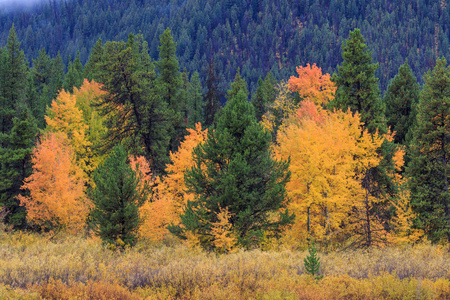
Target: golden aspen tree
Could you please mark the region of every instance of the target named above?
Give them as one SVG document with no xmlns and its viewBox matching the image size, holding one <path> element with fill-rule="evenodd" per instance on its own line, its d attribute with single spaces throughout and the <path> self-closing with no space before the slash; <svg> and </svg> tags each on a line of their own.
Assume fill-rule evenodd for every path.
<svg viewBox="0 0 450 300">
<path fill-rule="evenodd" d="M 414 228 L 414 222 L 417 218 L 417 214 L 412 209 L 410 201 L 410 192 L 408 188 L 408 182 L 407 178 L 401 176 L 400 172 L 404 164 L 404 160 L 405 150 L 401 147 L 394 153 L 393 160 L 395 167 L 395 171 L 391 175 L 400 188 L 398 195 L 391 203 L 395 211 L 395 213 L 391 221 L 391 225 L 393 228 L 393 233 L 388 236 L 388 242 L 395 245 L 399 245 L 411 243 L 415 243 L 424 236 L 424 231 L 421 229 Z M 389 141 L 393 141 L 395 135 L 391 134 L 386 136 Z"/>
<path fill-rule="evenodd" d="M 58 95 L 56 99 L 52 101 L 51 107 L 48 110 L 48 114 L 45 118 L 47 124 L 46 131 L 49 132 L 62 132 L 66 135 L 72 146 L 76 156 L 77 163 L 84 172 L 86 177 L 92 171 L 91 166 L 89 161 L 91 142 L 88 141 L 86 137 L 86 132 L 88 128 L 84 121 L 82 112 L 76 105 L 76 97 L 63 89 Z"/>
<path fill-rule="evenodd" d="M 162 178 L 157 177 L 153 185 L 153 193 L 152 202 L 148 201 L 140 208 L 141 216 L 144 220 L 140 230 L 140 235 L 155 241 L 163 240 L 169 232 L 166 227 L 170 224 L 180 224 L 180 215 L 189 200 L 194 201 L 194 195 L 186 192 L 186 188 L 184 176 L 184 172 L 194 165 L 192 154 L 195 147 L 206 140 L 207 130 L 202 130 L 200 123 L 197 123 L 194 129 L 187 128 L 188 133 L 179 148 L 177 152 L 170 154 L 171 163 L 167 164 L 166 171 L 168 175 Z"/>
<path fill-rule="evenodd" d="M 102 117 L 96 106 L 102 97 L 105 97 L 108 93 L 103 90 L 103 85 L 94 81 L 89 81 L 85 78 L 82 85 L 80 88 L 74 88 L 73 94 L 76 100 L 76 107 L 81 110 L 84 122 L 87 126 L 85 133 L 86 138 L 92 145 L 89 149 L 91 157 L 89 161 L 90 164 L 89 169 L 90 172 L 95 169 L 100 162 L 105 158 L 107 153 L 104 152 L 102 148 L 107 130 L 105 123 L 104 117 Z"/>
<path fill-rule="evenodd" d="M 91 175 L 100 162 L 105 158 L 105 154 L 101 150 L 103 142 L 103 138 L 106 133 L 106 127 L 103 123 L 103 119 L 95 108 L 95 105 L 101 97 L 105 96 L 108 93 L 102 90 L 102 85 L 93 81 L 84 80 L 83 85 L 79 88 L 74 88 L 72 93 L 65 91 L 61 91 L 48 110 L 48 116 L 45 117 L 47 124 L 46 131 L 63 132 L 67 135 L 76 155 L 76 161 L 89 179 L 88 183 L 92 185 Z"/>
<path fill-rule="evenodd" d="M 383 141 L 377 134 L 373 138 L 366 132 L 361 133 L 361 124 L 358 113 L 353 115 L 350 111 L 344 112 L 339 111 L 331 112 L 323 110 L 311 100 L 301 101 L 299 109 L 288 119 L 280 130 L 278 136 L 279 145 L 274 147 L 277 159 L 290 159 L 291 180 L 286 186 L 288 194 L 292 201 L 289 207 L 296 215 L 295 223 L 287 234 L 289 242 L 305 240 L 310 237 L 315 238 L 319 242 L 338 242 L 345 238 L 353 228 L 355 222 L 349 217 L 353 212 L 354 208 L 362 205 L 363 196 L 358 175 L 369 167 L 376 166 L 380 160 L 376 151 Z"/>
<path fill-rule="evenodd" d="M 261 121 L 264 127 L 276 137 L 277 130 L 288 117 L 293 114 L 300 104 L 301 100 L 307 100 L 323 107 L 334 98 L 337 87 L 331 80 L 328 73 L 322 74 L 322 70 L 314 64 L 311 67 L 308 63 L 306 67 L 297 67 L 298 78 L 292 75 L 288 82 L 281 81 L 276 88 L 277 94 L 275 101 L 270 106 L 268 111 L 263 116 Z M 299 97 L 294 97 L 291 92 L 297 92 Z"/>
<path fill-rule="evenodd" d="M 289 85 L 286 81 L 281 81 L 276 87 L 277 95 L 274 102 L 270 106 L 268 111 L 262 117 L 261 123 L 265 129 L 274 134 L 276 133 L 283 120 L 287 118 L 291 114 L 294 112 L 297 106 L 296 105 L 289 89 Z"/>
<path fill-rule="evenodd" d="M 318 105 L 325 105 L 334 98 L 335 93 L 337 88 L 335 84 L 331 81 L 329 73 L 322 74 L 322 70 L 314 64 L 312 66 L 308 63 L 306 67 L 299 66 L 296 69 L 299 77 L 291 76 L 289 80 L 289 86 L 290 90 L 294 92 L 298 92 L 299 96 L 304 100 L 309 100 Z"/>
<path fill-rule="evenodd" d="M 37 145 L 33 152 L 32 158 L 33 168 L 33 174 L 25 179 L 22 189 L 28 189 L 31 196 L 19 196 L 20 203 L 27 208 L 27 217 L 30 222 L 39 226 L 44 230 L 58 230 L 63 229 L 73 233 L 79 232 L 85 225 L 86 218 L 88 214 L 90 206 L 90 202 L 85 195 L 85 179 L 82 171 L 75 163 L 75 154 L 72 147 L 64 133 L 56 132 L 50 132 L 43 136 L 42 140 Z"/>
<path fill-rule="evenodd" d="M 237 243 L 237 240 L 232 230 L 232 225 L 230 222 L 230 218 L 234 215 L 229 212 L 228 207 L 222 208 L 220 206 L 217 216 L 217 222 L 213 222 L 211 228 L 211 233 L 213 237 L 213 244 L 216 250 L 220 253 L 229 253 L 234 250 Z"/>
</svg>

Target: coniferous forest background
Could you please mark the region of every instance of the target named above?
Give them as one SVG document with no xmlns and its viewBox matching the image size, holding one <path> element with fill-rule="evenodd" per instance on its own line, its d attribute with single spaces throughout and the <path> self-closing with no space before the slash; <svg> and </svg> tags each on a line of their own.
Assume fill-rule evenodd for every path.
<svg viewBox="0 0 450 300">
<path fill-rule="evenodd" d="M 341 61 L 340 48 L 349 31 L 359 27 L 372 52 L 374 61 L 381 64 L 375 75 L 380 79 L 380 87 L 383 93 L 405 58 L 422 84 L 422 75 L 434 65 L 436 58 L 449 55 L 450 8 L 445 1 L 344 1 L 331 0 L 273 1 L 268 0 L 252 1 L 142 1 L 99 1 L 89 0 L 53 1 L 44 2 L 32 11 L 2 13 L 0 25 L 0 45 L 5 45 L 11 24 L 15 24 L 18 37 L 28 60 L 38 57 L 39 50 L 44 49 L 53 58 L 59 51 L 65 65 L 80 52 L 80 60 L 84 64 L 89 57 L 91 49 L 97 40 L 126 40 L 129 33 L 141 33 L 148 43 L 151 58 L 156 59 L 158 54 L 159 35 L 169 26 L 177 45 L 177 56 L 181 66 L 191 73 L 198 70 L 203 80 L 207 77 L 200 72 L 205 66 L 206 61 L 212 57 L 223 80 L 225 87 L 232 81 L 238 66 L 251 91 L 255 91 L 258 78 L 271 71 L 277 80 L 287 78 L 293 74 L 296 66 L 315 63 L 322 68 L 324 72 L 332 74 Z"/>
</svg>

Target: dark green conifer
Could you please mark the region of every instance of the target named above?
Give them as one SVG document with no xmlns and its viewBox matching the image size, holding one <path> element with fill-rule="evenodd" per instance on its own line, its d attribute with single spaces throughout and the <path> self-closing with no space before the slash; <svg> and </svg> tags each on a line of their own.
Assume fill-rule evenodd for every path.
<svg viewBox="0 0 450 300">
<path fill-rule="evenodd" d="M 196 195 L 196 201 L 190 202 L 182 216 L 183 227 L 171 225 L 170 230 L 177 235 L 183 238 L 189 230 L 200 236 L 202 246 L 206 248 L 212 248 L 210 231 L 211 224 L 217 221 L 217 215 L 221 208 L 227 208 L 233 216 L 230 220 L 233 229 L 238 237 L 238 243 L 243 246 L 248 247 L 258 244 L 263 233 L 276 234 L 281 225 L 289 224 L 294 218 L 287 212 L 280 215 L 276 221 L 273 214 L 285 205 L 286 195 L 285 185 L 290 176 L 287 162 L 273 160 L 270 150 L 271 136 L 256 120 L 253 107 L 248 101 L 244 83 L 236 92 L 235 96 L 229 100 L 218 118 L 215 130 L 208 131 L 208 137 L 205 143 L 195 148 L 194 153 L 195 166 L 184 175 L 188 189 Z"/>
<path fill-rule="evenodd" d="M 255 109 L 255 113 L 257 121 L 261 121 L 263 116 L 267 111 L 268 105 L 274 102 L 276 95 L 276 91 L 275 87 L 276 83 L 270 71 L 263 81 L 260 76 L 258 82 L 258 86 L 255 93 L 252 96 L 251 101 Z"/>
<path fill-rule="evenodd" d="M 122 145 L 120 145 L 115 147 L 107 158 L 95 171 L 93 177 L 95 184 L 95 188 L 90 191 L 90 196 L 94 205 L 94 207 L 90 214 L 89 219 L 94 231 L 98 233 L 104 243 L 122 247 L 126 245 L 134 246 L 137 240 L 137 231 L 140 223 L 138 207 L 146 200 L 146 190 L 140 187 L 139 178 L 128 163 L 128 157 Z"/>
<path fill-rule="evenodd" d="M 200 123 L 204 124 L 205 120 L 204 115 L 204 104 L 203 99 L 202 88 L 198 72 L 194 72 L 193 76 L 191 78 L 189 93 L 188 112 L 188 127 L 194 128 L 196 123 Z"/>
<path fill-rule="evenodd" d="M 31 159 L 32 149 L 35 144 L 37 129 L 34 118 L 25 106 L 18 107 L 17 116 L 13 118 L 13 126 L 9 133 L 0 133 L 0 167 L 0 209 L 6 210 L 5 222 L 12 225 L 16 228 L 24 228 L 26 225 L 26 213 L 25 208 L 21 206 L 17 196 L 25 192 L 20 189 L 23 183 L 24 179 L 31 175 L 32 170 L 31 165 Z"/>
<path fill-rule="evenodd" d="M 169 147 L 170 133 L 173 126 L 172 119 L 167 108 L 167 104 L 162 97 L 161 86 L 157 84 L 154 66 L 148 54 L 147 44 L 140 35 L 136 36 L 130 34 L 128 42 L 107 42 L 104 46 L 104 57 L 96 67 L 99 81 L 104 84 L 104 88 L 109 92 L 107 96 L 102 98 L 99 104 L 103 113 L 107 117 L 106 124 L 109 129 L 105 146 L 110 149 L 120 141 L 134 154 L 143 155 L 151 161 L 153 171 L 157 174 L 162 174 L 169 159 Z"/>
<path fill-rule="evenodd" d="M 65 76 L 65 68 L 60 54 L 59 51 L 56 57 L 57 58 L 52 59 L 51 64 L 51 79 L 49 84 L 48 87 L 49 98 L 50 100 L 55 99 L 60 90 L 62 89 Z"/>
<path fill-rule="evenodd" d="M 404 64 L 400 66 L 398 73 L 389 84 L 384 98 L 384 102 L 386 106 L 386 114 L 387 124 L 392 131 L 395 131 L 394 142 L 398 144 L 407 144 L 407 137 L 409 136 L 409 132 L 415 122 L 416 116 L 415 108 L 418 102 L 420 89 L 419 85 L 406 59 Z"/>
<path fill-rule="evenodd" d="M 101 38 L 99 38 L 99 39 L 95 44 L 92 49 L 89 58 L 84 67 L 83 74 L 84 72 L 84 77 L 88 79 L 89 80 L 97 80 L 97 66 L 99 66 L 103 58 L 103 46 Z"/>
<path fill-rule="evenodd" d="M 176 44 L 173 40 L 170 29 L 168 27 L 160 36 L 159 59 L 156 63 L 157 69 L 159 73 L 158 78 L 158 83 L 162 98 L 167 104 L 172 118 L 173 130 L 170 134 L 170 143 L 169 145 L 170 151 L 175 152 L 178 148 L 179 144 L 186 134 L 186 124 L 183 118 L 183 111 L 186 105 L 181 98 L 180 94 L 183 84 L 179 68 L 179 64 L 176 55 Z"/>
<path fill-rule="evenodd" d="M 342 54 L 343 60 L 342 65 L 338 67 L 338 73 L 333 74 L 331 80 L 337 84 L 336 98 L 330 102 L 330 107 L 345 110 L 349 108 L 354 113 L 358 112 L 363 123 L 362 130 L 367 129 L 370 134 L 384 134 L 388 132 L 385 122 L 385 108 L 380 96 L 378 85 L 378 79 L 374 76 L 379 64 L 372 63 L 372 56 L 359 29 L 350 32 L 350 36 L 342 45 Z M 356 227 L 355 234 L 360 235 L 360 241 L 358 246 L 371 247 L 375 242 L 380 243 L 386 242 L 371 223 L 371 219 L 383 220 L 387 230 L 392 216 L 392 209 L 389 201 L 397 192 L 397 187 L 391 175 L 396 172 L 393 157 L 397 149 L 395 144 L 385 139 L 379 150 L 383 159 L 378 166 L 367 170 L 361 179 L 361 184 L 367 193 L 378 199 L 375 203 L 367 197 L 363 214 L 371 216 L 360 222 Z"/>
<path fill-rule="evenodd" d="M 236 97 L 239 91 L 242 91 L 247 98 L 249 94 L 246 81 L 241 77 L 240 72 L 240 68 L 238 68 L 233 82 L 231 83 L 230 88 L 227 92 L 227 99 L 232 99 Z"/>
<path fill-rule="evenodd" d="M 206 70 L 207 74 L 206 85 L 206 93 L 204 98 L 205 108 L 205 126 L 208 127 L 212 125 L 214 121 L 216 114 L 220 110 L 221 106 L 220 99 L 223 95 L 223 93 L 219 85 L 219 78 L 215 69 L 214 59 L 211 57 Z"/>
<path fill-rule="evenodd" d="M 317 280 L 322 279 L 324 275 L 319 275 L 320 269 L 320 259 L 317 254 L 317 251 L 316 246 L 314 243 L 308 247 L 308 254 L 304 259 L 304 264 L 306 273 L 312 276 Z"/>
<path fill-rule="evenodd" d="M 331 79 L 338 87 L 336 93 L 335 98 L 330 104 L 330 106 L 345 110 L 349 107 L 352 112 L 359 112 L 361 115 L 361 121 L 365 123 L 364 127 L 368 129 L 369 133 L 373 133 L 377 130 L 382 134 L 387 132 L 384 120 L 385 109 L 380 97 L 380 91 L 378 85 L 378 80 L 375 76 L 375 72 L 378 67 L 378 63 L 372 63 L 372 53 L 367 48 L 364 38 L 358 28 L 350 32 L 350 36 L 342 45 L 342 54 L 343 60 L 342 65 L 337 67 L 338 73 L 333 74 Z"/>
<path fill-rule="evenodd" d="M 19 201 L 15 198 L 22 192 L 20 188 L 25 178 L 30 175 L 31 170 L 30 165 L 30 161 L 31 149 L 34 145 L 36 132 L 36 126 L 35 121 L 27 106 L 27 97 L 26 92 L 28 73 L 28 66 L 23 52 L 20 48 L 20 43 L 17 39 L 14 24 L 10 31 L 6 47 L 0 50 L 0 162 L 0 206 L 7 212 L 5 220 L 8 223 L 13 225 L 17 228 L 23 228 L 25 225 L 25 212 L 23 208 L 19 206 Z"/>
<path fill-rule="evenodd" d="M 413 130 L 413 138 L 410 146 L 411 150 L 411 161 L 407 169 L 411 194 L 411 204 L 413 209 L 418 215 L 415 225 L 424 230 L 430 240 L 434 242 L 445 241 L 450 242 L 450 195 L 449 190 L 450 170 L 450 70 L 444 57 L 437 60 L 435 68 L 425 75 L 425 83 L 419 97 L 417 116 L 417 123 Z"/>
</svg>

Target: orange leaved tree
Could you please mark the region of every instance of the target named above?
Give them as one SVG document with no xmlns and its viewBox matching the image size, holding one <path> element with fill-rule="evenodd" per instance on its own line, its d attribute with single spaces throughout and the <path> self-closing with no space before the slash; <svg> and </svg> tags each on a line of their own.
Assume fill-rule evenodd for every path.
<svg viewBox="0 0 450 300">
<path fill-rule="evenodd" d="M 79 89 L 74 88 L 73 94 L 63 90 L 58 94 L 56 100 L 53 100 L 45 118 L 47 124 L 46 131 L 59 132 L 65 133 L 75 153 L 77 163 L 85 173 L 86 177 L 90 178 L 94 170 L 103 159 L 105 155 L 99 151 L 103 143 L 103 138 L 106 133 L 106 127 L 103 123 L 103 119 L 93 106 L 99 98 L 104 96 L 107 93 L 101 89 L 101 85 L 93 81 L 90 82 L 85 80 Z M 90 180 L 88 183 L 93 184 Z"/>
<path fill-rule="evenodd" d="M 33 168 L 33 174 L 25 179 L 22 189 L 29 189 L 30 196 L 19 196 L 20 203 L 27 208 L 27 217 L 30 222 L 39 226 L 44 230 L 59 230 L 63 229 L 73 233 L 76 233 L 85 227 L 85 223 L 90 207 L 90 203 L 85 195 L 85 179 L 82 171 L 75 163 L 75 157 L 74 152 L 67 138 L 64 133 L 56 133 L 50 132 L 43 136 L 40 143 L 39 142 L 33 152 L 32 158 Z"/>
<path fill-rule="evenodd" d="M 170 224 L 174 224 L 178 225 L 180 222 L 180 215 L 186 205 L 188 200 L 193 201 L 195 196 L 186 192 L 186 188 L 184 176 L 184 172 L 193 166 L 194 162 L 192 157 L 194 148 L 201 143 L 206 140 L 207 130 L 202 131 L 201 124 L 197 123 L 194 129 L 186 129 L 189 133 L 179 147 L 177 152 L 170 154 L 171 163 L 167 164 L 166 171 L 168 175 L 162 178 L 156 178 L 154 185 L 152 202 L 148 201 L 140 208 L 141 217 L 144 221 L 140 229 L 140 235 L 156 241 L 164 239 L 169 232 L 166 227 Z"/>
<path fill-rule="evenodd" d="M 327 73 L 322 75 L 322 70 L 314 64 L 310 66 L 309 62 L 305 68 L 301 66 L 296 68 L 297 74 L 298 72 L 298 77 L 291 76 L 289 80 L 289 86 L 290 90 L 294 92 L 298 92 L 300 97 L 304 100 L 308 100 L 313 102 L 319 105 L 326 105 L 329 101 L 333 99 L 337 88 L 335 84 L 330 80 L 330 75 Z"/>
</svg>

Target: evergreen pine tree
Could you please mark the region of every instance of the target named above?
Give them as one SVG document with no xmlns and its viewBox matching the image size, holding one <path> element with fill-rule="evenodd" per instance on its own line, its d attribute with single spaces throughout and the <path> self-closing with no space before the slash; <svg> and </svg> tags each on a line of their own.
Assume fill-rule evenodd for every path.
<svg viewBox="0 0 450 300">
<path fill-rule="evenodd" d="M 28 72 L 28 66 L 23 52 L 20 48 L 20 43 L 17 39 L 14 24 L 10 30 L 6 47 L 0 50 L 0 61 L 1 65 L 0 70 L 0 204 L 7 213 L 5 221 L 17 227 L 25 227 L 25 212 L 23 208 L 19 206 L 19 202 L 16 198 L 21 192 L 20 187 L 24 179 L 28 176 L 31 169 L 29 166 L 30 162 L 31 149 L 34 144 L 36 132 L 36 124 L 27 106 L 26 92 Z"/>
<path fill-rule="evenodd" d="M 239 91 L 242 91 L 247 98 L 249 94 L 246 81 L 241 77 L 240 72 L 240 68 L 238 68 L 233 82 L 231 83 L 230 88 L 227 92 L 227 99 L 232 99 L 236 97 Z"/>
<path fill-rule="evenodd" d="M 182 85 L 179 91 L 179 101 L 181 106 L 180 109 L 182 120 L 182 124 L 183 122 L 186 127 L 188 125 L 189 111 L 189 103 L 191 102 L 190 97 L 191 97 L 190 92 L 191 86 L 190 88 L 189 74 L 186 68 L 185 67 L 182 73 L 181 72 L 181 77 Z"/>
<path fill-rule="evenodd" d="M 97 73 L 97 66 L 99 65 L 103 58 L 103 46 L 101 38 L 99 38 L 99 39 L 92 48 L 91 53 L 88 60 L 85 65 L 83 70 L 84 78 L 87 78 L 89 81 L 94 80 L 98 80 L 96 75 Z"/>
<path fill-rule="evenodd" d="M 418 215 L 416 226 L 424 230 L 431 241 L 438 242 L 443 240 L 450 241 L 450 195 L 449 190 L 450 170 L 450 70 L 444 57 L 437 60 L 435 68 L 425 75 L 425 83 L 419 97 L 417 116 L 417 124 L 413 130 L 413 138 L 411 144 L 411 161 L 407 169 L 411 194 L 411 204 L 413 209 Z"/>
<path fill-rule="evenodd" d="M 269 103 L 270 105 L 275 99 L 276 95 L 276 91 L 275 87 L 276 83 L 270 71 L 263 81 L 260 76 L 258 82 L 258 86 L 255 93 L 252 95 L 251 102 L 255 108 L 255 112 L 257 121 L 261 121 L 263 116 L 267 111 Z"/>
<path fill-rule="evenodd" d="M 255 109 L 255 114 L 257 121 L 261 121 L 262 117 L 264 114 L 266 110 L 266 106 L 264 97 L 263 92 L 263 81 L 261 77 L 259 77 L 258 80 L 258 84 L 257 88 L 255 92 L 252 96 L 251 98 L 251 102 Z"/>
<path fill-rule="evenodd" d="M 69 61 L 67 69 L 67 72 L 64 79 L 63 85 L 63 89 L 71 93 L 73 93 L 73 87 L 80 88 L 83 82 L 84 77 L 83 74 L 83 67 L 81 63 L 79 55 L 80 55 L 79 51 L 77 51 L 77 55 L 74 61 L 72 63 L 70 56 L 69 57 Z"/>
<path fill-rule="evenodd" d="M 202 88 L 198 72 L 194 72 L 193 76 L 191 78 L 190 88 L 189 92 L 188 115 L 188 128 L 194 128 L 196 123 L 205 123 L 204 112 L 204 104 L 203 99 Z"/>
<path fill-rule="evenodd" d="M 168 108 L 172 117 L 173 131 L 170 138 L 171 138 L 169 147 L 172 152 L 176 151 L 181 141 L 186 134 L 186 125 L 183 121 L 183 111 L 186 104 L 181 99 L 180 94 L 183 84 L 179 68 L 179 64 L 176 55 L 176 44 L 173 40 L 170 29 L 168 27 L 160 36 L 159 59 L 156 64 L 159 73 L 158 78 L 158 84 L 160 88 L 162 99 L 168 104 Z"/>
<path fill-rule="evenodd" d="M 406 59 L 404 64 L 400 66 L 398 73 L 389 84 L 384 98 L 384 102 L 386 106 L 386 113 L 387 125 L 392 129 L 390 130 L 395 131 L 394 142 L 398 144 L 407 144 L 408 133 L 413 126 L 416 118 L 415 106 L 417 105 L 419 97 L 420 88 L 416 78 L 413 73 Z"/>
<path fill-rule="evenodd" d="M 119 141 L 125 144 L 134 155 L 143 155 L 152 162 L 152 170 L 157 174 L 162 174 L 169 159 L 169 149 L 170 131 L 173 125 L 166 103 L 161 96 L 161 86 L 157 84 L 154 66 L 148 54 L 148 48 L 141 35 L 135 36 L 130 34 L 128 42 L 107 42 L 104 46 L 104 57 L 95 68 L 97 69 L 98 78 L 108 93 L 99 103 L 103 114 L 107 117 L 106 122 L 108 129 L 105 148 L 113 148 Z"/>
<path fill-rule="evenodd" d="M 205 106 L 205 126 L 207 127 L 212 125 L 214 121 L 215 117 L 221 106 L 220 102 L 220 98 L 224 95 L 220 88 L 219 83 L 219 78 L 216 72 L 213 58 L 211 57 L 210 61 L 208 64 L 206 72 L 207 77 L 206 82 L 206 92 L 204 100 Z"/>
<path fill-rule="evenodd" d="M 48 105 L 50 105 L 51 101 L 55 98 L 59 91 L 62 89 L 65 76 L 65 74 L 64 65 L 60 54 L 59 51 L 56 57 L 57 58 L 52 59 L 51 64 L 51 77 L 50 81 L 48 85 L 48 91 L 49 95 L 48 97 L 49 101 L 50 101 Z"/>
<path fill-rule="evenodd" d="M 35 143 L 37 131 L 37 127 L 33 118 L 27 108 L 22 106 L 18 108 L 17 117 L 13 117 L 13 127 L 9 133 L 0 133 L 0 142 L 2 146 L 0 148 L 0 205 L 7 213 L 5 218 L 5 222 L 13 225 L 17 228 L 24 228 L 26 224 L 26 212 L 24 207 L 20 206 L 20 202 L 16 197 L 24 192 L 20 189 L 24 179 L 31 175 L 32 170 L 31 165 L 31 153 Z"/>
<path fill-rule="evenodd" d="M 36 121 L 36 125 L 41 129 L 45 127 L 45 121 L 44 117 L 45 113 L 45 107 L 43 102 L 41 102 L 41 97 L 38 91 L 38 86 L 35 81 L 36 76 L 35 72 L 36 72 L 34 67 L 29 70 L 27 79 L 27 83 L 25 92 L 27 97 L 26 101 L 33 116 Z"/>
<path fill-rule="evenodd" d="M 52 101 L 56 95 L 56 93 L 50 93 L 49 88 L 54 80 L 53 76 L 54 76 L 52 68 L 54 60 L 49 57 L 44 49 L 39 51 L 39 58 L 31 60 L 33 66 L 30 71 L 27 89 L 27 96 L 29 99 L 29 106 L 36 120 L 38 127 L 42 129 L 45 127 L 45 121 L 44 117 L 47 106 L 50 106 Z"/>
<path fill-rule="evenodd" d="M 350 32 L 350 36 L 342 46 L 343 53 L 342 54 L 343 60 L 342 65 L 337 67 L 338 73 L 333 74 L 331 79 L 338 87 L 336 92 L 335 99 L 330 102 L 330 106 L 345 110 L 349 107 L 352 112 L 359 112 L 361 115 L 361 121 L 365 123 L 365 127 L 368 129 L 369 133 L 373 133 L 377 130 L 382 134 L 388 132 L 384 123 L 384 107 L 380 97 L 380 91 L 378 85 L 378 80 L 375 76 L 375 72 L 378 67 L 378 63 L 372 63 L 372 53 L 367 48 L 364 38 L 358 29 Z"/>
<path fill-rule="evenodd" d="M 114 245 L 119 247 L 127 245 L 134 246 L 137 239 L 137 232 L 139 225 L 139 213 L 138 209 L 146 198 L 146 190 L 140 188 L 140 180 L 128 162 L 127 154 L 122 146 L 116 146 L 102 164 L 98 167 L 94 173 L 94 177 L 95 187 L 90 192 L 90 197 L 94 205 L 94 207 L 90 214 L 89 220 L 95 232 L 98 233 L 104 243 Z"/>
<path fill-rule="evenodd" d="M 6 47 L 6 53 L 7 57 L 6 68 L 7 75 L 4 82 L 3 82 L 5 94 L 3 95 L 6 101 L 14 105 L 15 104 L 24 101 L 25 97 L 25 90 L 27 79 L 28 67 L 23 50 L 20 49 L 20 42 L 19 42 L 16 34 L 14 24 L 10 29 Z"/>
<path fill-rule="evenodd" d="M 182 226 L 171 226 L 168 230 L 185 239 L 188 232 L 198 235 L 203 247 L 208 248 L 213 247 L 211 236 L 211 226 L 218 221 L 217 217 L 221 209 L 227 208 L 229 213 L 233 216 L 230 220 L 232 231 L 236 233 L 240 245 L 247 247 L 258 244 L 263 233 L 270 234 L 276 233 L 281 226 L 292 222 L 293 218 L 288 212 L 281 213 L 277 221 L 272 213 L 280 211 L 286 203 L 286 194 L 285 185 L 289 178 L 288 163 L 272 159 L 270 149 L 271 135 L 263 129 L 262 125 L 256 122 L 253 106 L 247 101 L 247 94 L 244 88 L 238 90 L 234 97 L 230 99 L 217 120 L 215 130 L 209 131 L 207 141 L 194 149 L 195 166 L 185 174 L 186 185 L 190 191 L 196 195 L 196 201 L 189 202 L 182 217 Z"/>
<path fill-rule="evenodd" d="M 372 62 L 372 56 L 359 29 L 350 32 L 350 36 L 342 46 L 342 54 L 343 60 L 342 65 L 337 67 L 339 72 L 332 75 L 331 80 L 337 84 L 336 98 L 330 102 L 330 107 L 345 110 L 350 109 L 353 113 L 359 112 L 361 120 L 364 124 L 364 128 L 371 134 L 377 133 L 385 135 L 388 131 L 385 122 L 385 109 L 380 96 L 380 92 L 377 84 L 378 80 L 374 74 L 379 65 Z M 371 219 L 376 218 L 384 221 L 388 230 L 389 221 L 392 217 L 389 200 L 397 191 L 397 187 L 391 175 L 396 172 L 393 157 L 397 149 L 394 143 L 385 139 L 380 149 L 380 153 L 383 159 L 377 167 L 369 169 L 361 178 L 361 184 L 367 193 L 365 206 L 363 214 L 369 216 L 359 224 L 357 232 L 363 237 L 361 246 L 370 247 L 376 242 L 381 243 L 383 239 L 374 228 L 371 223 Z M 378 200 L 372 204 L 369 195 Z"/>
<path fill-rule="evenodd" d="M 304 264 L 306 273 L 312 276 L 316 279 L 318 280 L 323 278 L 323 275 L 319 275 L 320 267 L 320 259 L 317 255 L 317 250 L 315 244 L 313 243 L 312 245 L 308 247 L 308 254 L 304 259 Z"/>
<path fill-rule="evenodd" d="M 7 67 L 8 63 L 8 56 L 7 52 L 5 48 L 1 48 L 0 51 L 0 133 L 7 134 L 12 127 L 12 120 L 15 113 L 15 109 L 14 105 L 15 103 L 10 101 L 7 97 L 8 92 L 7 91 L 7 86 L 6 82 L 9 76 L 9 72 Z"/>
<path fill-rule="evenodd" d="M 65 75 L 62 88 L 67 91 L 71 93 L 73 93 L 73 87 L 75 83 L 75 72 L 73 66 L 72 59 L 71 61 L 71 57 L 69 54 L 69 60 L 67 68 L 67 72 Z"/>
</svg>

